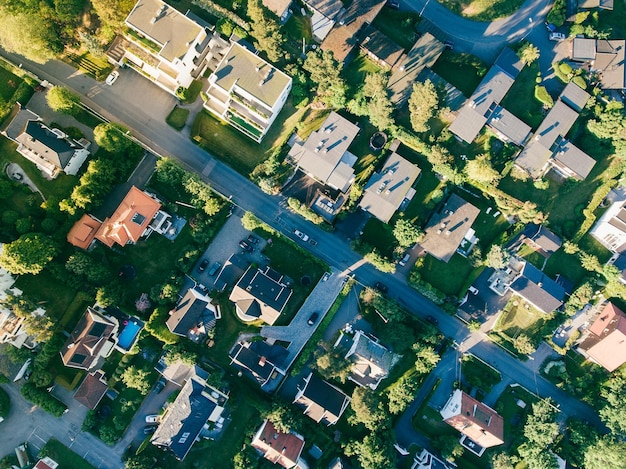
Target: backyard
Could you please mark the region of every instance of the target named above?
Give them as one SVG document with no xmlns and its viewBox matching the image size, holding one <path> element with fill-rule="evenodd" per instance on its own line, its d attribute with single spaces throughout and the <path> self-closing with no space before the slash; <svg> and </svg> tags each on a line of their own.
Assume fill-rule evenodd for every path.
<svg viewBox="0 0 626 469">
<path fill-rule="evenodd" d="M 372 25 L 394 42 L 402 47 L 407 51 L 413 46 L 417 39 L 416 28 L 420 21 L 419 14 L 409 11 L 399 11 L 388 8 L 383 8 L 374 21 Z"/>
<path fill-rule="evenodd" d="M 501 103 L 502 107 L 506 109 L 519 118 L 534 129 L 538 127 L 542 121 L 546 113 L 543 108 L 543 106 L 534 96 L 537 76 L 539 72 L 539 67 L 537 61 L 524 67 Z"/>
<path fill-rule="evenodd" d="M 494 408 L 502 417 L 504 421 L 504 438 L 506 447 L 510 447 L 517 436 L 521 434 L 521 429 L 526 415 L 531 409 L 532 404 L 540 400 L 535 396 L 522 387 L 518 385 L 516 386 L 509 386 L 500 396 L 494 407 Z M 520 400 L 526 407 L 519 406 Z"/>
<path fill-rule="evenodd" d="M 446 49 L 431 69 L 444 79 L 457 88 L 467 97 L 471 95 L 478 85 L 487 71 L 487 66 L 478 58 L 469 54 L 459 54 Z"/>
</svg>

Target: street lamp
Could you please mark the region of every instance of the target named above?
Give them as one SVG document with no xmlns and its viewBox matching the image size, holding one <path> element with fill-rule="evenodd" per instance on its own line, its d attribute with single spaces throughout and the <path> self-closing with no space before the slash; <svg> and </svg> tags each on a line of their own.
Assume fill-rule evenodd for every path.
<svg viewBox="0 0 626 469">
<path fill-rule="evenodd" d="M 425 10 L 430 1 L 431 0 L 427 0 L 421 10 L 419 14 L 420 17 L 422 17 L 423 13 Z"/>
</svg>

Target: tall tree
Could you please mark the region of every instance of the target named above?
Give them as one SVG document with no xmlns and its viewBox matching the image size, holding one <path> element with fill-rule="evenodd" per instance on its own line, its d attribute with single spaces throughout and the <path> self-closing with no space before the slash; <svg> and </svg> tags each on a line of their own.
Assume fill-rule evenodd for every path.
<svg viewBox="0 0 626 469">
<path fill-rule="evenodd" d="M 431 346 L 419 343 L 413 344 L 413 349 L 416 354 L 416 358 L 415 367 L 417 372 L 421 374 L 426 374 L 431 372 L 435 368 L 439 361 L 440 357 Z"/>
<path fill-rule="evenodd" d="M 362 115 L 368 116 L 372 124 L 380 130 L 386 130 L 393 124 L 393 120 L 392 116 L 393 108 L 387 88 L 388 80 L 387 74 L 382 73 L 367 73 L 364 83 L 355 96 L 348 104 L 348 108 L 353 114 L 361 116 Z"/>
<path fill-rule="evenodd" d="M 517 54 L 520 59 L 525 65 L 529 65 L 538 60 L 540 55 L 539 49 L 531 43 L 525 42 L 519 50 Z"/>
<path fill-rule="evenodd" d="M 9 272 L 15 274 L 37 274 L 42 271 L 46 264 L 52 260 L 58 251 L 58 247 L 52 239 L 40 233 L 29 233 L 22 236 L 15 241 L 4 245 L 0 257 L 0 266 Z"/>
<path fill-rule="evenodd" d="M 41 10 L 38 6 L 14 8 L 10 4 L 0 5 L 0 44 L 6 51 L 16 53 L 36 62 L 43 63 L 53 58 L 62 51 L 62 45 L 57 34 L 55 26 L 52 20 L 53 15 L 44 15 L 43 12 L 49 9 L 44 2 L 36 2 L 36 6 L 41 3 Z"/>
<path fill-rule="evenodd" d="M 484 154 L 476 157 L 475 159 L 467 161 L 465 168 L 465 173 L 469 179 L 485 185 L 497 185 L 501 176 L 492 166 L 488 155 Z"/>
<path fill-rule="evenodd" d="M 255 39 L 255 47 L 265 53 L 268 59 L 272 62 L 277 62 L 285 55 L 284 48 L 285 40 L 280 30 L 280 25 L 276 19 L 262 3 L 261 0 L 248 0 L 248 7 L 247 11 L 248 15 L 251 20 L 251 34 Z"/>
<path fill-rule="evenodd" d="M 79 105 L 80 103 L 80 97 L 68 89 L 60 86 L 55 86 L 49 90 L 46 95 L 46 99 L 49 107 L 54 111 L 70 115 L 75 115 L 80 109 Z"/>
<path fill-rule="evenodd" d="M 314 354 L 315 361 L 314 365 L 321 375 L 328 379 L 336 379 L 343 383 L 347 380 L 352 366 L 351 362 L 345 359 L 345 350 L 341 348 L 336 348 L 328 345 L 324 348 L 318 348 Z"/>
<path fill-rule="evenodd" d="M 346 101 L 347 85 L 344 79 L 341 77 L 342 65 L 334 59 L 333 53 L 327 50 L 323 51 L 320 48 L 307 52 L 307 57 L 303 65 L 304 70 L 309 73 L 311 81 L 317 84 L 316 94 L 318 98 L 325 106 L 333 108 L 340 108 L 344 107 Z"/>
<path fill-rule="evenodd" d="M 616 435 L 622 437 L 626 437 L 626 378 L 619 375 L 613 375 L 605 384 L 601 390 L 601 396 L 606 400 L 606 404 L 600 409 L 599 413 L 601 418 L 608 428 Z"/>
<path fill-rule="evenodd" d="M 121 26 L 133 7 L 137 2 L 134 0 L 91 0 L 91 3 L 96 13 L 102 22 L 109 26 L 116 27 Z"/>
<path fill-rule="evenodd" d="M 288 433 L 291 431 L 300 432 L 300 416 L 295 414 L 292 407 L 279 404 L 274 404 L 270 412 L 266 416 L 267 419 L 271 421 L 274 426 L 279 432 Z"/>
<path fill-rule="evenodd" d="M 127 387 L 138 390 L 141 394 L 147 394 L 150 389 L 149 372 L 135 366 L 130 366 L 125 369 L 121 377 L 122 380 Z"/>
<path fill-rule="evenodd" d="M 353 393 L 350 405 L 354 413 L 354 418 L 355 422 L 364 424 L 366 428 L 372 431 L 381 428 L 388 428 L 390 421 L 389 416 L 384 408 L 379 396 L 368 388 L 357 387 Z"/>
<path fill-rule="evenodd" d="M 428 79 L 424 82 L 417 82 L 413 84 L 412 92 L 408 102 L 408 106 L 410 114 L 411 127 L 417 132 L 424 132 L 428 131 L 430 127 L 428 124 L 429 120 L 435 115 L 439 105 L 439 97 L 436 89 L 433 83 Z"/>
<path fill-rule="evenodd" d="M 626 463 L 626 443 L 606 435 L 600 438 L 593 444 L 588 447 L 584 459 L 584 465 L 585 469 L 600 469 L 624 467 Z"/>
<path fill-rule="evenodd" d="M 94 128 L 94 139 L 98 146 L 111 153 L 120 153 L 127 149 L 132 142 L 127 136 L 128 130 L 120 124 L 111 122 L 100 124 Z"/>
<path fill-rule="evenodd" d="M 510 258 L 510 255 L 506 249 L 499 245 L 493 245 L 487 255 L 485 260 L 485 264 L 489 267 L 496 269 L 502 269 L 507 266 Z"/>
<path fill-rule="evenodd" d="M 370 433 L 361 440 L 354 440 L 348 443 L 344 449 L 346 455 L 350 457 L 354 456 L 357 457 L 360 464 L 363 469 L 376 469 L 396 467 L 396 453 L 393 446 L 395 439 L 392 431 L 385 431 L 387 432 Z"/>
<path fill-rule="evenodd" d="M 401 218 L 396 221 L 393 231 L 394 236 L 398 242 L 401 247 L 407 247 L 412 245 L 416 243 L 420 238 L 422 233 L 420 231 L 415 225 L 408 220 L 403 218 Z"/>
</svg>

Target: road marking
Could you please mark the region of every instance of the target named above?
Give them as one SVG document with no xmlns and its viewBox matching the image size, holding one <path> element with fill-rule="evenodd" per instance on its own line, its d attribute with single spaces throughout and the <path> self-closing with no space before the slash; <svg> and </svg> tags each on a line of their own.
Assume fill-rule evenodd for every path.
<svg viewBox="0 0 626 469">
<path fill-rule="evenodd" d="M 202 172 L 202 175 L 208 177 L 211 172 L 216 165 L 216 160 L 211 158 L 205 167 Z"/>
</svg>

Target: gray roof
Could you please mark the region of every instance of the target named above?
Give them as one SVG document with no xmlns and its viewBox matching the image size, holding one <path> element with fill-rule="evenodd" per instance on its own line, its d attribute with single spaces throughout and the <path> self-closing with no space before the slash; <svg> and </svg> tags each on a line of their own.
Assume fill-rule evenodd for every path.
<svg viewBox="0 0 626 469">
<path fill-rule="evenodd" d="M 574 173 L 576 178 L 582 180 L 588 176 L 596 163 L 596 161 L 591 157 L 567 140 L 563 140 L 555 150 L 553 157 L 553 165 L 566 171 Z"/>
<path fill-rule="evenodd" d="M 213 74 L 215 85 L 229 92 L 236 86 L 253 96 L 259 101 L 267 105 L 271 109 L 281 97 L 286 88 L 291 86 L 291 78 L 238 43 L 233 43 L 229 51 L 224 57 Z"/>
<path fill-rule="evenodd" d="M 447 201 L 432 215 L 426 227 L 424 239 L 420 244 L 426 251 L 434 257 L 444 262 L 448 262 L 454 254 L 479 214 L 480 210 L 456 194 L 451 194 Z"/>
<path fill-rule="evenodd" d="M 470 104 L 466 104 L 460 111 L 450 126 L 449 130 L 464 141 L 470 144 L 476 138 L 486 123 L 487 122 L 487 118 L 477 112 Z"/>
<path fill-rule="evenodd" d="M 495 132 L 500 134 L 504 139 L 516 145 L 521 146 L 528 138 L 531 132 L 531 127 L 515 116 L 510 112 L 498 105 L 496 105 L 494 110 L 489 117 L 488 124 Z"/>
<path fill-rule="evenodd" d="M 592 68 L 599 73 L 599 75 L 602 89 L 624 89 L 625 81 L 625 69 L 624 64 L 625 60 L 626 40 L 599 40 L 597 42 L 597 53 Z"/>
<path fill-rule="evenodd" d="M 312 373 L 310 373 L 298 387 L 303 391 L 301 396 L 294 401 L 295 404 L 304 409 L 305 413 L 317 422 L 324 421 L 329 425 L 334 423 L 339 419 L 351 399 L 346 394 L 336 387 Z"/>
<path fill-rule="evenodd" d="M 240 342 L 236 343 L 229 353 L 233 365 L 247 372 L 253 378 L 262 385 L 270 379 L 276 368 L 281 369 L 284 365 L 289 352 L 283 347 L 279 345 L 270 345 L 263 341 L 255 341 L 251 342 Z"/>
<path fill-rule="evenodd" d="M 573 38 L 572 55 L 572 59 L 579 61 L 587 61 L 594 60 L 596 55 L 596 40 L 587 38 Z"/>
<path fill-rule="evenodd" d="M 331 20 L 335 19 L 336 16 L 343 7 L 343 3 L 339 0 L 305 0 L 305 4 L 311 8 L 316 10 L 323 15 Z"/>
<path fill-rule="evenodd" d="M 613 10 L 614 6 L 614 0 L 579 0 L 578 4 L 578 8 L 583 9 L 600 8 L 609 10 Z"/>
<path fill-rule="evenodd" d="M 511 284 L 510 288 L 537 308 L 543 312 L 548 314 L 560 307 L 565 297 L 565 289 L 553 280 L 548 277 L 541 271 L 528 262 L 526 262 L 520 276 Z"/>
<path fill-rule="evenodd" d="M 215 308 L 210 302 L 211 298 L 205 296 L 193 288 L 189 288 L 184 296 L 170 312 L 170 316 L 166 322 L 168 329 L 175 334 L 185 336 L 194 327 L 199 324 L 207 324 L 215 319 Z"/>
<path fill-rule="evenodd" d="M 24 130 L 28 121 L 35 121 L 40 120 L 40 117 L 36 114 L 29 110 L 24 108 L 20 108 L 20 110 L 8 125 L 4 131 L 7 137 L 12 140 L 16 140 L 16 139 Z"/>
<path fill-rule="evenodd" d="M 383 62 L 390 67 L 394 67 L 404 54 L 404 49 L 384 34 L 372 26 L 368 26 L 361 36 L 360 47 L 377 58 L 378 60 Z"/>
<path fill-rule="evenodd" d="M 162 47 L 159 55 L 171 62 L 178 58 L 182 58 L 188 50 L 190 45 L 198 36 L 202 30 L 200 26 L 174 8 L 159 0 L 139 0 L 125 21 L 129 26 L 157 43 Z"/>
<path fill-rule="evenodd" d="M 543 225 L 529 224 L 524 229 L 524 235 L 538 248 L 544 252 L 548 256 L 557 251 L 562 246 L 562 240 L 554 233 Z"/>
<path fill-rule="evenodd" d="M 583 109 L 590 97 L 589 93 L 588 93 L 573 82 L 569 82 L 564 89 L 561 94 L 560 99 L 567 104 L 574 110 L 579 112 Z"/>
<path fill-rule="evenodd" d="M 507 47 L 505 47 L 499 55 L 495 61 L 494 65 L 499 67 L 503 71 L 509 75 L 513 80 L 516 79 L 519 74 L 523 68 L 524 64 L 513 50 Z"/>
<path fill-rule="evenodd" d="M 76 150 L 81 148 L 77 145 L 72 144 L 69 140 L 54 132 L 41 121 L 28 121 L 24 130 L 15 140 L 30 151 L 35 152 L 42 158 L 52 163 L 59 169 L 64 169 L 70 161 Z"/>
<path fill-rule="evenodd" d="M 394 363 L 394 356 L 387 348 L 372 340 L 367 336 L 362 333 L 358 335 L 358 341 L 356 344 L 353 354 L 373 364 L 378 367 L 386 373 L 389 373 Z M 346 356 L 347 359 L 352 354 Z"/>
<path fill-rule="evenodd" d="M 359 127 L 349 121 L 333 111 L 328 116 L 317 131 L 311 133 L 303 144 L 295 144 L 289 152 L 289 158 L 305 172 L 321 182 L 326 183 L 341 190 L 354 178 L 352 167 L 356 159 L 347 150 L 359 131 Z"/>
<path fill-rule="evenodd" d="M 421 173 L 421 169 L 396 153 L 394 151 L 386 161 L 381 171 L 373 174 L 368 181 L 364 189 L 364 194 L 358 206 L 367 211 L 385 223 L 388 223 L 391 218 L 400 206 L 412 186 Z"/>
</svg>

